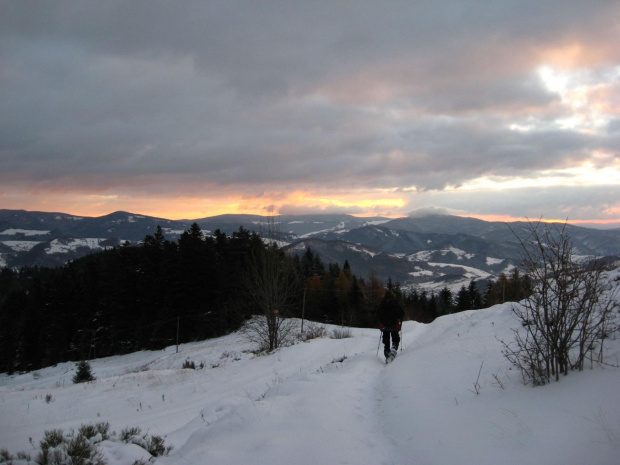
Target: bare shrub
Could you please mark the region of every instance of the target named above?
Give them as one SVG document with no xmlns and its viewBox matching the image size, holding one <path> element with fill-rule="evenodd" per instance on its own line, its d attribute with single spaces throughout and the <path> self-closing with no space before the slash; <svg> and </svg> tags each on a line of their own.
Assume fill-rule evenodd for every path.
<svg viewBox="0 0 620 465">
<path fill-rule="evenodd" d="M 261 350 L 271 351 L 283 345 L 288 345 L 294 342 L 297 323 L 289 318 L 298 302 L 299 293 L 296 269 L 291 258 L 285 254 L 274 245 L 257 247 L 253 250 L 250 262 L 243 279 L 244 289 L 253 312 L 256 316 L 248 321 L 241 331 L 249 341 L 256 343 Z"/>
<path fill-rule="evenodd" d="M 190 369 L 195 370 L 196 368 L 195 362 L 188 359 L 186 359 L 183 363 L 182 369 Z"/>
<path fill-rule="evenodd" d="M 7 449 L 0 449 L 0 463 L 11 463 L 15 458 Z"/>
<path fill-rule="evenodd" d="M 164 441 L 166 439 L 155 435 L 142 434 L 140 427 L 134 427 L 132 428 L 127 428 L 121 431 L 120 438 L 122 442 L 135 444 L 146 450 L 154 457 L 168 455 L 173 448 L 173 446 L 165 446 Z"/>
<path fill-rule="evenodd" d="M 521 323 L 521 328 L 513 330 L 514 340 L 508 343 L 501 341 L 504 347 L 503 354 L 515 366 L 520 369 L 525 383 L 530 382 L 534 385 L 543 385 L 554 379 L 558 381 L 561 374 L 567 375 L 570 370 L 583 370 L 586 361 L 603 362 L 603 344 L 607 336 L 616 329 L 612 327 L 613 310 L 617 305 L 613 294 L 605 293 L 605 268 L 596 260 L 586 263 L 580 263 L 575 259 L 574 252 L 566 227 L 543 225 L 539 223 L 528 223 L 526 238 L 518 237 L 524 252 L 524 266 L 533 284 L 532 294 L 520 304 L 514 304 L 513 311 Z"/>
<path fill-rule="evenodd" d="M 79 427 L 77 431 L 72 430 L 68 434 L 59 429 L 45 431 L 43 439 L 40 443 L 40 450 L 36 457 L 34 462 L 39 465 L 58 465 L 62 464 L 83 465 L 105 465 L 106 461 L 98 446 L 102 441 L 109 440 L 135 444 L 143 448 L 153 457 L 168 455 L 174 446 L 166 446 L 162 437 L 154 435 L 142 434 L 141 429 L 137 427 L 122 430 L 120 436 L 113 432 L 109 432 L 110 425 L 106 422 L 92 424 L 86 424 Z M 11 463 L 16 458 L 3 448 L 0 452 L 0 463 Z M 23 452 L 17 453 L 17 459 L 26 463 L 31 463 L 30 456 Z M 149 462 L 144 461 L 133 462 L 145 464 Z"/>
<path fill-rule="evenodd" d="M 91 441 L 82 434 L 75 434 L 73 431 L 65 435 L 60 428 L 44 432 L 44 438 L 40 444 L 41 451 L 38 454 L 35 461 L 40 465 L 52 465 L 68 463 L 75 465 L 106 465 L 103 455 Z"/>
<path fill-rule="evenodd" d="M 271 318 L 263 316 L 256 316 L 247 321 L 240 331 L 248 341 L 256 344 L 258 352 L 269 352 L 279 347 L 285 347 L 294 344 L 297 338 L 298 326 L 295 320 L 281 317 Z"/>
<path fill-rule="evenodd" d="M 333 329 L 330 335 L 331 340 L 332 339 L 339 339 L 352 338 L 353 336 L 351 329 L 347 327 L 343 327 L 341 328 L 337 328 Z"/>
<path fill-rule="evenodd" d="M 301 335 L 301 340 L 305 341 L 313 339 L 321 338 L 327 336 L 327 328 L 322 325 L 314 323 L 309 323 Z"/>
<path fill-rule="evenodd" d="M 99 436 L 99 442 L 105 440 L 109 439 L 110 435 L 109 434 L 110 425 L 107 421 L 94 424 L 86 424 L 79 427 L 78 432 L 89 440 Z"/>
<path fill-rule="evenodd" d="M 138 427 L 127 427 L 127 428 L 122 429 L 119 437 L 121 441 L 127 443 L 131 442 L 131 439 L 140 435 L 141 431 L 142 430 Z"/>
</svg>

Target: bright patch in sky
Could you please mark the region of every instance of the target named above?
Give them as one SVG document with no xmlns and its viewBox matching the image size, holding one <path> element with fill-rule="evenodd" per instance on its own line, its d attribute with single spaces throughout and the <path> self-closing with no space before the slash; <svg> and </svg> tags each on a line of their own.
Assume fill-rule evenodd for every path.
<svg viewBox="0 0 620 465">
<path fill-rule="evenodd" d="M 587 70 L 583 69 L 559 70 L 546 65 L 540 67 L 536 72 L 548 90 L 559 95 L 561 102 L 570 114 L 564 117 L 558 118 L 556 122 L 560 128 L 576 130 L 585 133 L 593 133 L 602 129 L 609 123 L 611 115 L 606 112 L 607 101 L 600 100 L 617 84 L 620 74 L 620 66 L 609 68 L 605 70 Z M 527 127 L 516 127 L 522 129 Z"/>
<path fill-rule="evenodd" d="M 620 186 L 620 165 L 597 168 L 592 162 L 585 162 L 577 167 L 562 169 L 542 171 L 530 177 L 488 176 L 490 177 L 482 177 L 465 183 L 457 189 L 461 191 L 476 190 L 488 190 L 521 189 L 535 187 L 568 186 L 579 186 L 602 185 Z"/>
</svg>

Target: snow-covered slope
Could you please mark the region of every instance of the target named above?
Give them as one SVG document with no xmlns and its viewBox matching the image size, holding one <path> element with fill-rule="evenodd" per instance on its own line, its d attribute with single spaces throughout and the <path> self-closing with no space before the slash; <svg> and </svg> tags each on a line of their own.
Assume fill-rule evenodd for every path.
<svg viewBox="0 0 620 465">
<path fill-rule="evenodd" d="M 537 463 L 607 465 L 617 463 L 620 446 L 620 406 L 618 402 L 619 368 L 597 366 L 583 372 L 574 372 L 557 383 L 535 388 L 522 385 L 520 374 L 502 357 L 500 339 L 510 339 L 511 328 L 519 325 L 507 304 L 486 309 L 445 316 L 428 325 L 406 322 L 403 328 L 403 347 L 394 363 L 386 366 L 378 353 L 379 331 L 370 329 L 352 329 L 354 337 L 346 339 L 321 338 L 299 343 L 269 355 L 257 356 L 249 351 L 253 347 L 238 334 L 181 346 L 178 354 L 173 346 L 162 352 L 146 352 L 92 361 L 96 382 L 72 385 L 73 364 L 64 364 L 24 375 L 0 376 L 0 448 L 35 453 L 29 438 L 37 445 L 45 431 L 54 428 L 70 429 L 85 423 L 108 421 L 116 432 L 128 426 L 138 426 L 152 434 L 165 435 L 174 448 L 170 455 L 155 461 L 161 464 L 411 464 L 461 464 L 484 465 Z M 106 455 L 111 465 L 129 463 L 118 445 L 106 444 Z M 607 341 L 608 360 L 617 364 L 620 359 L 620 340 Z M 186 359 L 205 366 L 194 371 L 181 368 Z M 610 275 L 617 287 L 620 269 Z"/>
</svg>

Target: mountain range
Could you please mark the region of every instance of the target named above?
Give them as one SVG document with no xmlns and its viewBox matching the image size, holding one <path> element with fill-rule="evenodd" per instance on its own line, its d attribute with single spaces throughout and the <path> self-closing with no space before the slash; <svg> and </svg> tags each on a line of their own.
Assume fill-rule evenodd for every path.
<svg viewBox="0 0 620 465">
<path fill-rule="evenodd" d="M 33 266 L 59 266 L 90 253 L 128 243 L 136 246 L 148 234 L 153 234 L 159 224 L 167 240 L 175 240 L 195 222 L 207 236 L 218 230 L 230 235 L 241 227 L 276 240 L 289 253 L 303 254 L 309 246 L 325 263 L 336 263 L 342 266 L 347 260 L 356 275 L 366 277 L 372 274 L 385 282 L 390 279 L 404 286 L 414 286 L 431 291 L 446 287 L 455 291 L 475 278 L 480 284 L 510 271 L 521 263 L 522 255 L 518 237 L 523 237 L 528 224 L 524 222 L 503 223 L 446 215 L 431 215 L 393 219 L 380 217 L 361 218 L 348 215 L 295 215 L 291 216 L 223 215 L 191 220 L 172 220 L 125 212 L 117 212 L 99 217 L 86 217 L 60 213 L 35 212 L 20 210 L 0 210 L 0 266 L 12 267 Z M 565 227 L 577 254 L 584 257 L 607 257 L 616 261 L 620 255 L 620 230 L 599 230 L 566 224 L 557 227 Z"/>
</svg>

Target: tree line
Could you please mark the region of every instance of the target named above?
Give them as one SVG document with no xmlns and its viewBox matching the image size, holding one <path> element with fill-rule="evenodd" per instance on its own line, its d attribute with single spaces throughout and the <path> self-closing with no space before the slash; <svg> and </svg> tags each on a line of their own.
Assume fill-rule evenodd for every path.
<svg viewBox="0 0 620 465">
<path fill-rule="evenodd" d="M 32 267 L 15 270 L 5 268 L 0 271 L 0 372 L 27 371 L 67 361 L 83 360 L 144 350 L 161 349 L 175 344 L 221 336 L 238 329 L 253 315 L 275 310 L 281 305 L 287 307 L 286 315 L 320 322 L 361 327 L 375 327 L 376 311 L 387 288 L 394 291 L 405 308 L 407 319 L 428 322 L 441 315 L 463 310 L 481 308 L 497 302 L 498 295 L 509 300 L 521 279 L 518 274 L 491 284 L 482 296 L 474 280 L 455 296 L 446 288 L 437 294 L 414 290 L 404 290 L 390 279 L 386 285 L 374 275 L 364 278 L 355 275 L 347 261 L 342 265 L 332 263 L 325 265 L 310 248 L 300 255 L 289 256 L 276 246 L 266 243 L 257 233 L 241 228 L 229 236 L 219 230 L 206 236 L 195 222 L 177 241 L 166 240 L 160 227 L 137 246 L 124 245 L 87 256 L 57 268 Z M 271 298 L 267 293 L 282 292 L 282 287 L 267 289 L 270 279 L 286 282 L 286 302 Z M 264 257 L 277 257 L 277 275 L 267 277 Z"/>
</svg>

